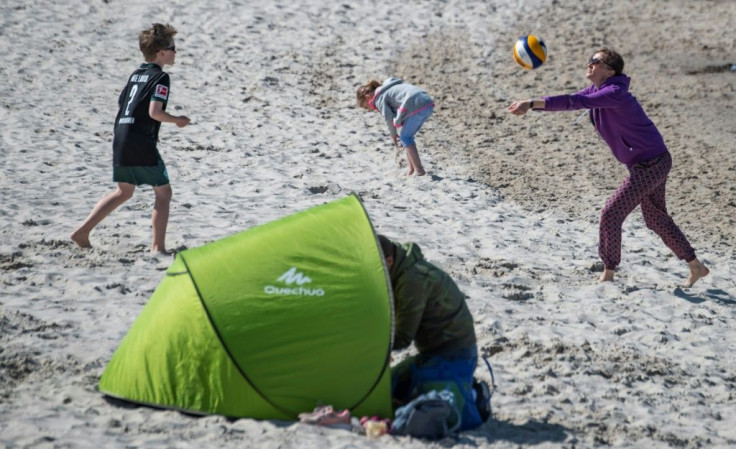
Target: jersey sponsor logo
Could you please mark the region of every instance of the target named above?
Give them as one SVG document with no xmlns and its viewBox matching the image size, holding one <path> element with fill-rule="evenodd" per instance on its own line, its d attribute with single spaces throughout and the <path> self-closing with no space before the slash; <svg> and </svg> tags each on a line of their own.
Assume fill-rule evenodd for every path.
<svg viewBox="0 0 736 449">
<path fill-rule="evenodd" d="M 159 83 L 156 87 L 154 96 L 164 99 L 167 99 L 168 93 L 168 87 L 164 85 L 160 84 Z"/>
</svg>

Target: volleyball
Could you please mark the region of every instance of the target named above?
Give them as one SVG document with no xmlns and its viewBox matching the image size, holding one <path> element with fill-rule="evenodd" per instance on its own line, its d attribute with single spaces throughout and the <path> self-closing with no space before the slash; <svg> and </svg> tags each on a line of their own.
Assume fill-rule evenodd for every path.
<svg viewBox="0 0 736 449">
<path fill-rule="evenodd" d="M 547 50 L 544 42 L 540 39 L 533 35 L 527 35 L 519 38 L 514 46 L 513 53 L 515 61 L 525 69 L 535 69 L 541 66 L 546 61 L 547 55 Z"/>
</svg>

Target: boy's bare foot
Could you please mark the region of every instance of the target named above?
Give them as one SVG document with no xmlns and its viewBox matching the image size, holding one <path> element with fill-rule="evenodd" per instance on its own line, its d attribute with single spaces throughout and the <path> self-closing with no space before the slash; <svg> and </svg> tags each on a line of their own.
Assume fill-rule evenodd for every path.
<svg viewBox="0 0 736 449">
<path fill-rule="evenodd" d="M 423 176 L 427 173 L 423 170 L 419 171 L 415 172 L 416 176 Z"/>
<path fill-rule="evenodd" d="M 75 230 L 70 236 L 71 240 L 75 242 L 79 247 L 84 248 L 92 248 L 91 244 L 89 240 L 89 234 L 84 234 L 79 230 Z"/>
<path fill-rule="evenodd" d="M 411 168 L 407 171 L 406 176 L 412 176 L 414 174 L 414 170 L 415 169 Z"/>
<path fill-rule="evenodd" d="M 690 274 L 688 277 L 686 284 L 683 285 L 683 287 L 689 288 L 698 280 L 708 275 L 710 271 L 696 258 L 688 263 L 690 270 Z"/>
<path fill-rule="evenodd" d="M 600 277 L 599 278 L 598 282 L 610 282 L 614 280 L 614 278 L 615 270 L 609 269 L 604 269 L 604 270 Z"/>
</svg>

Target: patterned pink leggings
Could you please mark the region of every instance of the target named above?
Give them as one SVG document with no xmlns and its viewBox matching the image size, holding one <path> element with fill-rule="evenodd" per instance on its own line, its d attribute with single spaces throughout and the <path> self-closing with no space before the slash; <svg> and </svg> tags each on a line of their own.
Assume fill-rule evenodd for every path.
<svg viewBox="0 0 736 449">
<path fill-rule="evenodd" d="M 629 176 L 621 184 L 607 202 L 601 213 L 599 232 L 599 255 L 607 269 L 613 269 L 620 264 L 621 256 L 621 247 L 622 225 L 627 216 L 640 204 L 646 226 L 653 230 L 674 253 L 679 258 L 689 262 L 695 258 L 695 253 L 687 239 L 671 218 L 666 210 L 665 189 L 667 177 L 672 165 L 672 159 L 668 152 L 650 161 L 634 165 L 629 168 Z"/>
</svg>

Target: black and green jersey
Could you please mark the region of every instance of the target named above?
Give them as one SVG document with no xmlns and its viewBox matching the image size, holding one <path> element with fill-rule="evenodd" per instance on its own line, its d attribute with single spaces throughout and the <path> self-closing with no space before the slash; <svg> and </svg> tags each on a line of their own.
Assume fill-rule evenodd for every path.
<svg viewBox="0 0 736 449">
<path fill-rule="evenodd" d="M 170 82 L 169 75 L 162 70 L 158 65 L 151 63 L 144 63 L 131 75 L 119 98 L 119 109 L 115 122 L 113 144 L 113 166 L 153 166 L 157 165 L 159 157 L 157 146 L 160 123 L 150 117 L 149 112 L 150 101 L 161 101 L 165 110 L 168 99 Z"/>
</svg>

